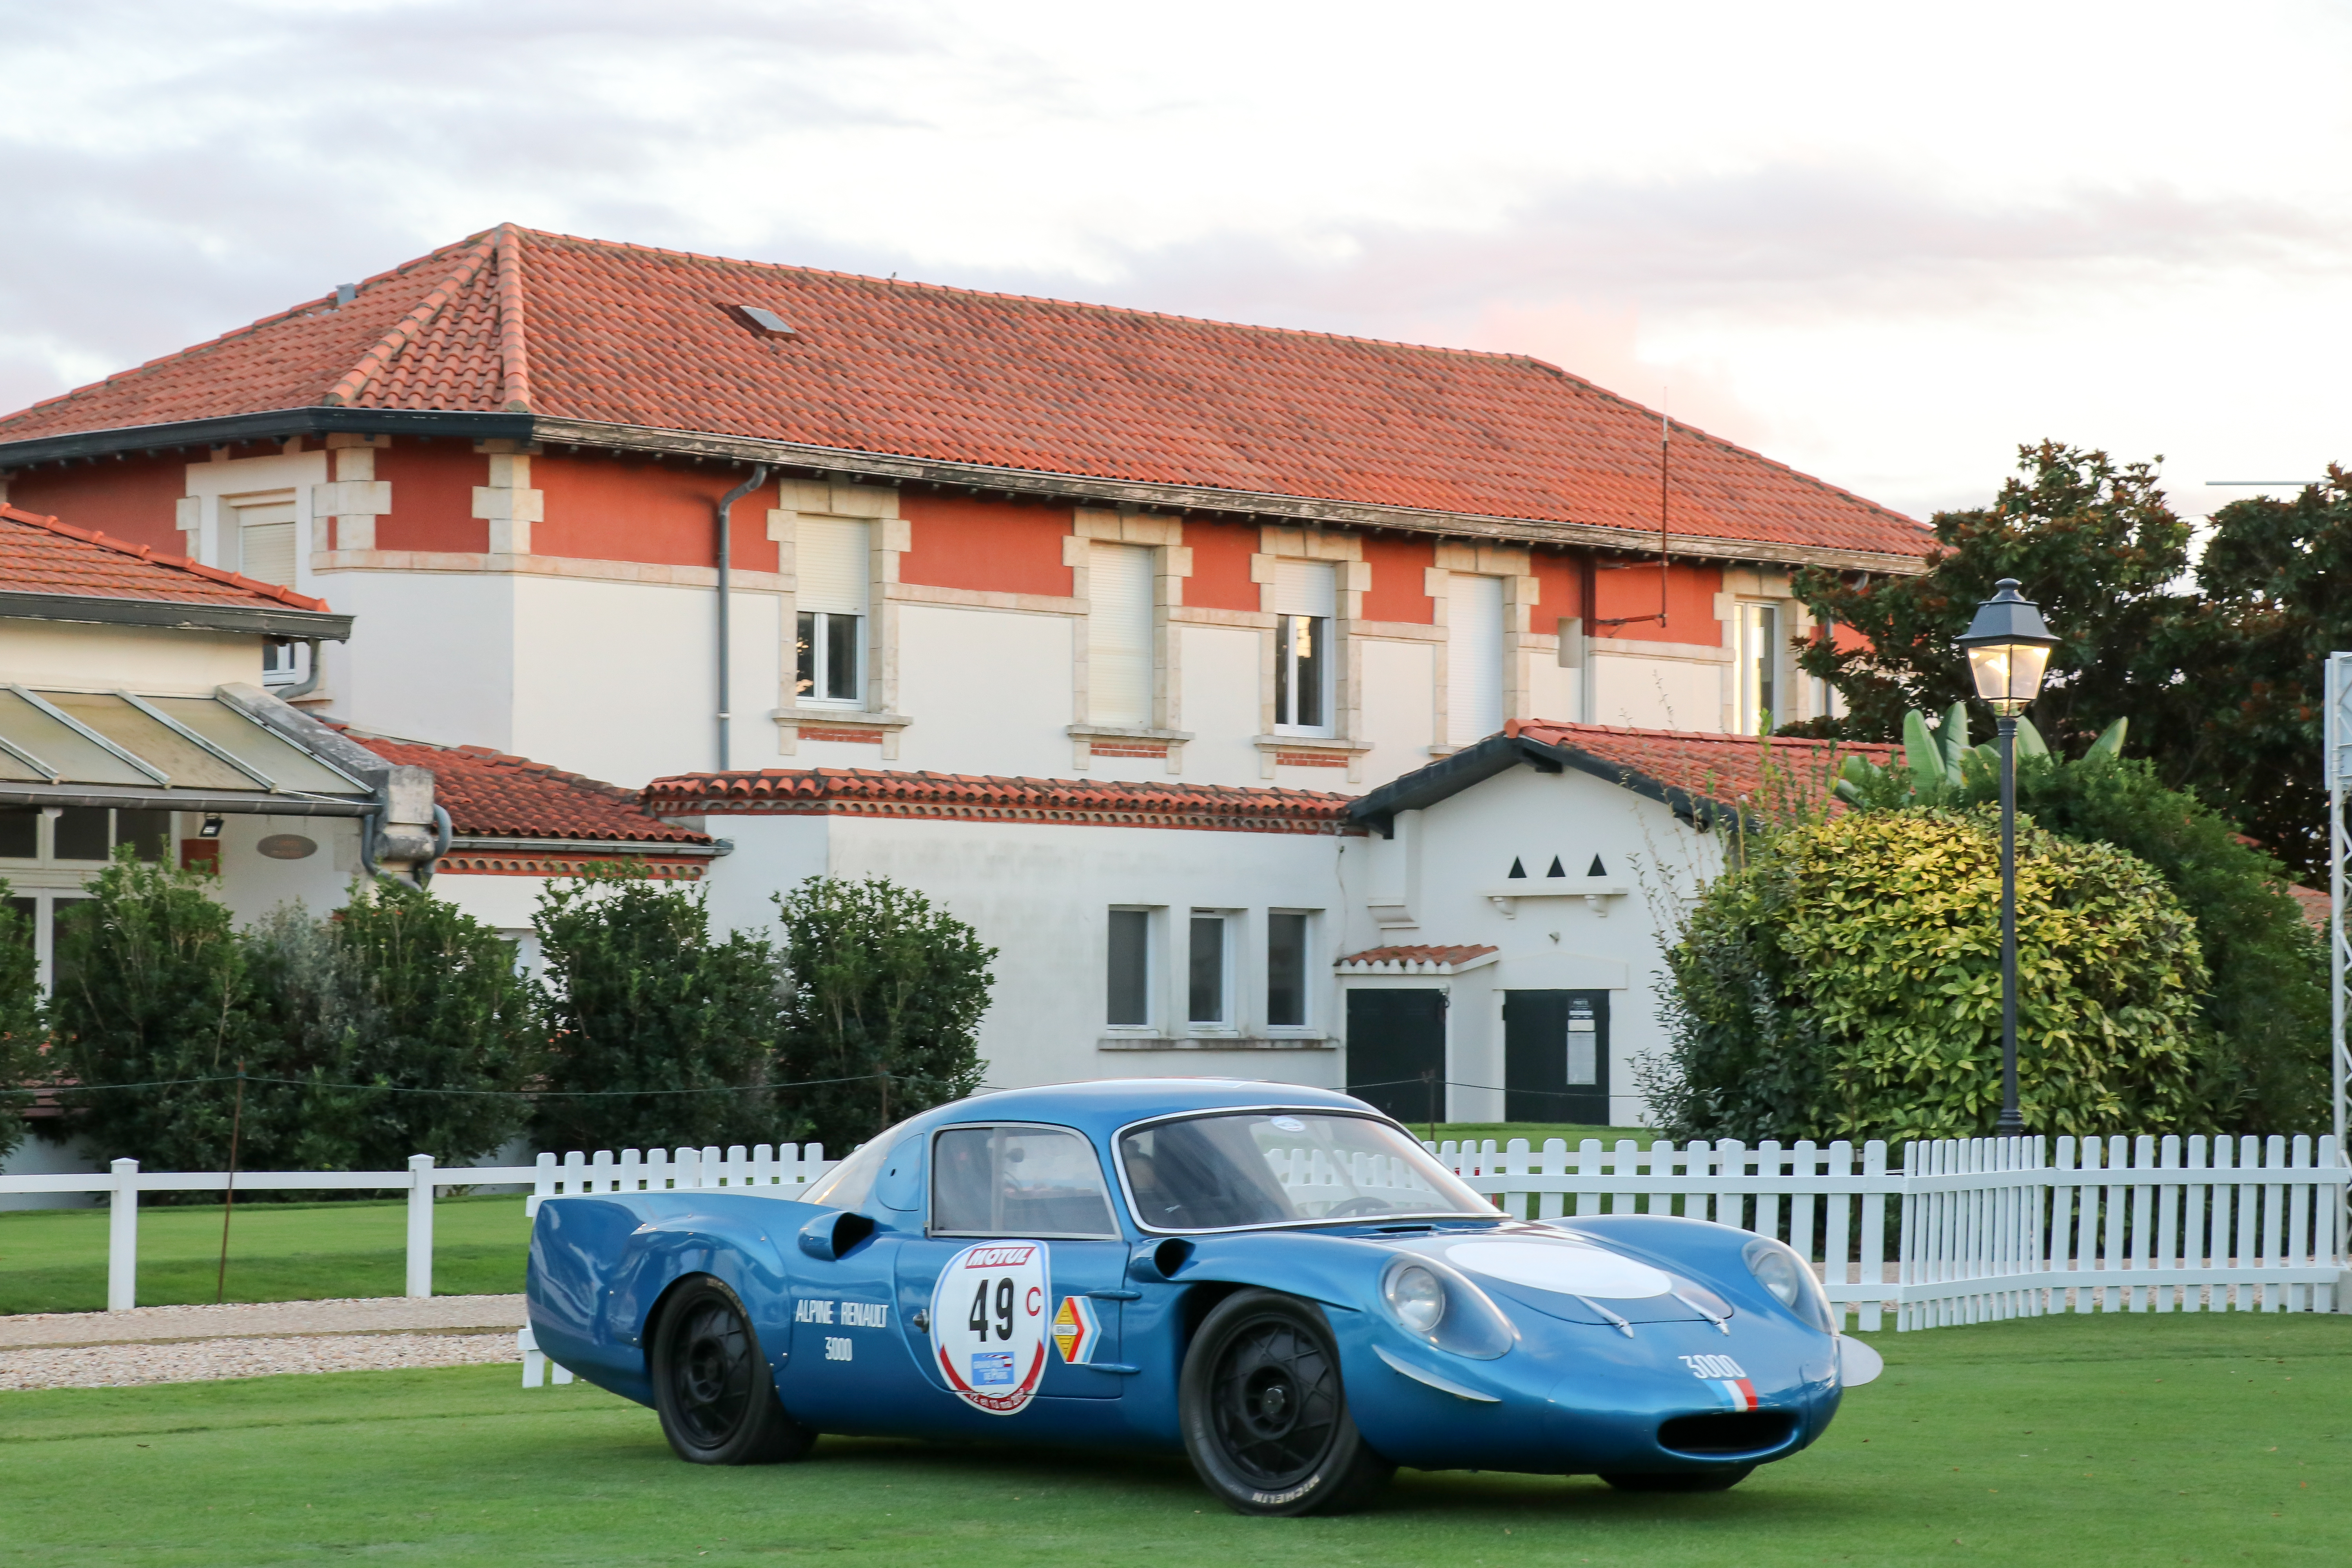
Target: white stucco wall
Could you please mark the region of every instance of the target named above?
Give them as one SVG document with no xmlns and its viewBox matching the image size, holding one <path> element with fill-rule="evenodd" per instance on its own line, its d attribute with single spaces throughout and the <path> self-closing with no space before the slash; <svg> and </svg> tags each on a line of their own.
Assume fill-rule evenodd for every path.
<svg viewBox="0 0 2352 1568">
<path fill-rule="evenodd" d="M 878 766 L 1000 775 L 1067 776 L 1073 772 L 1067 727 L 1073 722 L 1073 637 L 1082 623 L 1064 616 L 908 603 L 899 605 L 899 710 L 917 721 L 902 733 L 898 761 L 884 763 L 877 746 L 802 742 L 798 756 L 777 759 L 772 734 L 767 765 Z"/>
<path fill-rule="evenodd" d="M 263 638 L 255 634 L 9 619 L 0 619 L 0 669 L 8 680 L 37 689 L 130 689 L 143 695 L 211 695 L 219 685 L 234 682 L 261 683 Z"/>
</svg>

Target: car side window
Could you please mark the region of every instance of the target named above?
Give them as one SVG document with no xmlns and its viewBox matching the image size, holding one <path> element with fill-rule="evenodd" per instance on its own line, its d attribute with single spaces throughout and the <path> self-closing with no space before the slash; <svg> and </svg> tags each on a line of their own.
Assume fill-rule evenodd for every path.
<svg viewBox="0 0 2352 1568">
<path fill-rule="evenodd" d="M 937 1134 L 933 1146 L 930 1231 L 942 1235 L 1078 1238 L 1118 1237 L 1099 1163 L 1090 1142 L 1065 1129 L 1015 1125 L 949 1129 Z"/>
</svg>

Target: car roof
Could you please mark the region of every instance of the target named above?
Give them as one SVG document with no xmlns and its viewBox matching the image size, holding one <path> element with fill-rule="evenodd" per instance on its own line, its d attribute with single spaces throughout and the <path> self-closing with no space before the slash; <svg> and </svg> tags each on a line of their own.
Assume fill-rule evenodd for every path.
<svg viewBox="0 0 2352 1568">
<path fill-rule="evenodd" d="M 908 1121 L 908 1131 L 982 1121 L 1025 1121 L 1073 1126 L 1105 1142 L 1120 1128 L 1139 1121 L 1189 1111 L 1269 1107 L 1333 1110 L 1378 1115 L 1372 1107 L 1340 1091 L 1278 1082 L 1211 1078 L 1158 1078 L 1096 1080 L 985 1092 L 937 1108 Z"/>
</svg>

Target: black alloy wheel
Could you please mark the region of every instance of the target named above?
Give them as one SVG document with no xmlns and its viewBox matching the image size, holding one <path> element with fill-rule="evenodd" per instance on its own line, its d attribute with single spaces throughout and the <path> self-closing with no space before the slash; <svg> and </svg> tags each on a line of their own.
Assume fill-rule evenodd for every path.
<svg viewBox="0 0 2352 1568">
<path fill-rule="evenodd" d="M 1633 1492 L 1666 1493 L 1698 1493 L 1726 1491 L 1738 1485 L 1752 1472 L 1753 1466 L 1746 1466 L 1699 1471 L 1614 1473 L 1602 1475 L 1601 1479 L 1613 1489 Z"/>
<path fill-rule="evenodd" d="M 779 1401 L 768 1363 L 739 1299 L 716 1279 L 698 1275 L 677 1285 L 660 1309 L 653 1339 L 651 1371 L 656 1406 L 665 1436 L 677 1456 L 692 1463 L 734 1465 L 777 1462 L 803 1458 L 816 1434 L 791 1419 Z"/>
<path fill-rule="evenodd" d="M 1203 1483 L 1234 1510 L 1246 1514 L 1277 1516 L 1346 1511 L 1361 1506 L 1388 1481 L 1396 1468 L 1367 1445 L 1348 1412 L 1337 1351 L 1319 1309 L 1297 1299 L 1265 1290 L 1244 1290 L 1228 1298 L 1209 1314 L 1187 1352 L 1180 1382 L 1180 1415 L 1188 1453 Z"/>
</svg>

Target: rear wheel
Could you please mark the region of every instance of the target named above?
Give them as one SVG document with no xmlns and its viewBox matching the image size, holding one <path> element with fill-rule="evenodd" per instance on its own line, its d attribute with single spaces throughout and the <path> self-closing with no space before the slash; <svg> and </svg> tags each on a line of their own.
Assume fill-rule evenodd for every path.
<svg viewBox="0 0 2352 1568">
<path fill-rule="evenodd" d="M 1361 1506 L 1389 1480 L 1395 1468 L 1367 1444 L 1348 1413 L 1336 1347 L 1319 1310 L 1297 1299 L 1264 1290 L 1246 1290 L 1227 1299 L 1210 1313 L 1187 1352 L 1180 1382 L 1180 1415 L 1188 1454 L 1204 1484 L 1235 1512 L 1271 1516 L 1346 1511 Z"/>
<path fill-rule="evenodd" d="M 1650 1472 L 1603 1474 L 1601 1479 L 1612 1489 L 1633 1492 L 1683 1493 L 1723 1492 L 1738 1485 L 1752 1472 L 1753 1466 L 1706 1471 Z"/>
<path fill-rule="evenodd" d="M 769 1463 L 799 1458 L 807 1452 L 816 1435 L 790 1418 L 778 1398 L 771 1371 L 739 1299 L 719 1280 L 702 1275 L 681 1283 L 664 1304 L 656 1326 L 650 1361 L 656 1406 L 665 1436 L 677 1455 L 688 1462 L 731 1465 Z"/>
</svg>

